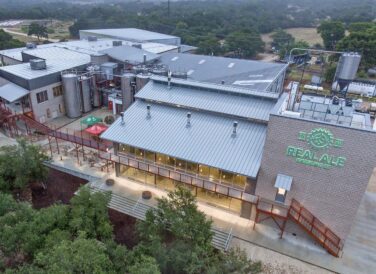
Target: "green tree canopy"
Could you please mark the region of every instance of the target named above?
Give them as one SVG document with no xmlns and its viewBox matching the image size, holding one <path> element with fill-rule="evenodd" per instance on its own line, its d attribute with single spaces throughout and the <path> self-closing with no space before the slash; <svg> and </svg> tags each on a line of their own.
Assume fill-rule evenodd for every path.
<svg viewBox="0 0 376 274">
<path fill-rule="evenodd" d="M 345 28 L 343 23 L 339 21 L 323 21 L 317 29 L 317 32 L 322 35 L 321 36 L 323 40 L 325 48 L 329 50 L 334 50 L 338 41 L 340 41 L 344 36 L 345 38 Z"/>
<path fill-rule="evenodd" d="M 293 36 L 282 29 L 280 28 L 276 30 L 271 36 L 273 40 L 272 45 L 278 49 L 282 49 L 288 47 L 292 44 L 293 44 L 295 40 Z"/>
<path fill-rule="evenodd" d="M 236 31 L 231 33 L 226 37 L 225 42 L 228 51 L 232 52 L 236 57 L 248 58 L 255 57 L 257 53 L 262 52 L 264 46 L 264 42 L 262 41 L 259 33 L 255 31 L 251 30 L 243 31 Z"/>
<path fill-rule="evenodd" d="M 359 52 L 362 56 L 362 64 L 366 69 L 372 67 L 376 64 L 376 22 L 372 23 L 365 23 L 351 24 L 349 30 L 350 28 L 350 34 L 339 41 L 337 45 L 337 49 L 343 51 L 348 51 Z"/>
<path fill-rule="evenodd" d="M 11 191 L 15 189 L 21 189 L 31 182 L 40 181 L 45 179 L 48 173 L 48 168 L 44 165 L 44 161 L 48 160 L 47 156 L 43 154 L 40 147 L 28 143 L 22 139 L 18 141 L 18 145 L 8 146 L 4 146 L 0 148 L 0 191 Z"/>
<path fill-rule="evenodd" d="M 28 35 L 30 36 L 34 35 L 37 36 L 38 41 L 39 41 L 41 37 L 46 38 L 48 38 L 48 31 L 47 27 L 41 24 L 34 22 L 30 24 L 28 30 Z"/>
<path fill-rule="evenodd" d="M 18 40 L 12 38 L 12 36 L 4 31 L 3 29 L 0 29 L 0 50 L 9 49 L 13 48 L 24 47 L 25 45 L 26 44 Z"/>
</svg>

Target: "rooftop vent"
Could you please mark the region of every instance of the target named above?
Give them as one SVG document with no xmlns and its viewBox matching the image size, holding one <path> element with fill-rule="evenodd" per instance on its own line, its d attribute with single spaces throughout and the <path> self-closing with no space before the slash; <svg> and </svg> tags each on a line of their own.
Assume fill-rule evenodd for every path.
<svg viewBox="0 0 376 274">
<path fill-rule="evenodd" d="M 97 41 L 99 39 L 95 36 L 88 36 L 88 41 L 91 42 Z"/>
<path fill-rule="evenodd" d="M 172 73 L 169 69 L 167 78 L 168 80 L 168 89 L 171 89 L 171 81 Z"/>
<path fill-rule="evenodd" d="M 137 49 L 142 49 L 142 45 L 137 43 L 138 44 L 132 44 L 132 47 L 139 48 Z"/>
<path fill-rule="evenodd" d="M 145 53 L 143 56 L 143 63 L 146 64 L 147 60 L 147 56 Z"/>
<path fill-rule="evenodd" d="M 36 44 L 31 42 L 27 42 L 26 44 L 26 48 L 29 49 L 34 49 L 38 46 Z"/>
<path fill-rule="evenodd" d="M 238 123 L 239 122 L 235 121 L 234 120 L 233 127 L 232 137 L 236 137 L 237 133 L 237 129 Z"/>
<path fill-rule="evenodd" d="M 46 69 L 46 61 L 42 59 L 31 59 L 30 62 L 30 68 L 33 70 L 42 70 Z"/>
<path fill-rule="evenodd" d="M 147 105 L 147 114 L 146 118 L 149 119 L 151 118 L 151 111 L 150 113 L 151 106 L 149 105 Z"/>
<path fill-rule="evenodd" d="M 187 121 L 186 128 L 190 128 L 191 126 L 191 114 L 189 111 L 187 114 Z"/>
<path fill-rule="evenodd" d="M 223 81 L 222 79 L 221 84 L 224 85 L 225 83 L 224 79 Z"/>
<path fill-rule="evenodd" d="M 113 41 L 112 43 L 113 47 L 123 46 L 122 45 L 122 41 Z"/>
</svg>

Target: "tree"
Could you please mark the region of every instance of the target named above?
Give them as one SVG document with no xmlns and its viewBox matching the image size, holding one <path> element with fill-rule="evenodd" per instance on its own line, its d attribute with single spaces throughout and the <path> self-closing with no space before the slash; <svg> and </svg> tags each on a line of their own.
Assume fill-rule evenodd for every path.
<svg viewBox="0 0 376 274">
<path fill-rule="evenodd" d="M 278 28 L 272 35 L 273 40 L 272 45 L 277 49 L 281 49 L 289 46 L 294 43 L 295 40 L 293 36 L 282 29 Z"/>
<path fill-rule="evenodd" d="M 334 50 L 338 41 L 345 37 L 345 28 L 343 23 L 339 21 L 323 21 L 317 29 L 317 32 L 322 35 L 321 36 L 323 40 L 325 48 L 329 50 Z"/>
<path fill-rule="evenodd" d="M 290 45 L 283 48 L 279 51 L 280 58 L 288 57 L 290 54 L 291 50 L 295 48 L 299 48 L 304 49 L 309 48 L 309 46 L 308 42 L 300 40 L 291 44 Z M 304 50 L 296 50 L 292 52 L 292 55 L 298 55 L 306 53 L 306 51 Z"/>
<path fill-rule="evenodd" d="M 91 193 L 89 189 L 85 187 L 81 187 L 77 195 L 71 199 L 71 208 L 69 225 L 73 233 L 77 235 L 80 232 L 84 231 L 89 237 L 103 240 L 107 240 L 112 239 L 112 226 L 109 221 L 108 211 L 107 206 L 110 200 L 110 194 L 95 193 Z"/>
<path fill-rule="evenodd" d="M 362 64 L 365 69 L 372 67 L 376 64 L 376 23 L 361 23 L 350 25 L 350 34 L 339 41 L 337 45 L 337 49 L 343 51 L 350 51 L 359 52 L 362 56 Z"/>
<path fill-rule="evenodd" d="M 47 177 L 48 169 L 43 163 L 49 158 L 41 151 L 41 147 L 29 144 L 23 139 L 18 140 L 18 145 L 0 147 L 0 191 L 8 192 L 17 189 L 23 189 L 28 183 L 42 181 Z"/>
<path fill-rule="evenodd" d="M 161 273 L 159 269 L 158 265 L 155 259 L 152 257 L 142 255 L 140 259 L 133 265 L 130 268 L 129 266 L 128 272 L 131 274 L 159 274 Z"/>
<path fill-rule="evenodd" d="M 81 233 L 78 238 L 73 241 L 63 241 L 59 244 L 54 246 L 51 250 L 39 253 L 36 257 L 35 264 L 41 268 L 47 273 L 85 273 L 89 274 L 94 273 L 114 273 L 112 263 L 108 255 L 106 247 L 104 244 L 95 239 L 87 239 L 85 233 Z"/>
<path fill-rule="evenodd" d="M 9 49 L 13 48 L 24 47 L 25 45 L 26 44 L 18 40 L 12 38 L 12 36 L 4 31 L 3 29 L 0 29 L 0 50 Z"/>
<path fill-rule="evenodd" d="M 37 36 L 38 41 L 40 41 L 40 37 L 46 38 L 47 40 L 48 36 L 48 31 L 47 27 L 41 24 L 39 24 L 35 22 L 34 22 L 29 25 L 28 34 L 28 36 L 33 36 L 33 35 Z"/>
<path fill-rule="evenodd" d="M 221 44 L 220 46 L 219 39 L 214 36 L 210 35 L 210 36 L 203 37 L 201 41 L 199 42 L 197 51 L 199 54 L 214 55 L 219 55 L 222 51 Z"/>
<path fill-rule="evenodd" d="M 250 30 L 244 31 L 236 31 L 231 33 L 227 36 L 225 40 L 226 40 L 225 44 L 228 51 L 232 52 L 236 57 L 247 58 L 255 57 L 257 53 L 261 52 L 264 46 L 264 42 L 261 39 L 260 34 L 255 31 Z"/>
</svg>

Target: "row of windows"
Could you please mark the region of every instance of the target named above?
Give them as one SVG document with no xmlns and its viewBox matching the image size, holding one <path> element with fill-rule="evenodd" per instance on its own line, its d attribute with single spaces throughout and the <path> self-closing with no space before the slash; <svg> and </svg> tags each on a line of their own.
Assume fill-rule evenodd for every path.
<svg viewBox="0 0 376 274">
<path fill-rule="evenodd" d="M 221 170 L 217 168 L 207 166 L 187 161 L 181 159 L 158 153 L 151 152 L 126 145 L 119 145 L 119 152 L 122 153 L 129 154 L 139 159 L 146 160 L 151 162 L 155 162 L 160 165 L 164 165 L 170 167 L 189 173 L 193 174 L 197 174 L 201 176 L 217 182 L 239 187 L 244 188 L 246 183 L 246 176 L 236 174 Z"/>
<path fill-rule="evenodd" d="M 36 95 L 37 103 L 42 103 L 46 101 L 48 101 L 48 95 L 47 90 L 43 90 L 45 91 L 38 92 Z M 61 84 L 60 86 L 53 87 L 53 96 L 55 97 L 62 96 L 63 94 L 63 89 Z"/>
</svg>

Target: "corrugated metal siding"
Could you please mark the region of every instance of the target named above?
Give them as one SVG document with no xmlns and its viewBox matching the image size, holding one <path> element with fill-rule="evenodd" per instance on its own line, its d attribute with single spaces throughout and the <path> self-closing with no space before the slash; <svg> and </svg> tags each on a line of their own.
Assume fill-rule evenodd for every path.
<svg viewBox="0 0 376 274">
<path fill-rule="evenodd" d="M 120 126 L 121 119 L 117 120 L 101 137 L 105 139 L 168 155 L 189 161 L 215 167 L 232 172 L 255 178 L 259 170 L 266 132 L 266 125 L 259 124 L 239 119 L 236 138 L 232 138 L 233 119 L 202 112 L 192 111 L 191 128 L 186 128 L 186 119 L 187 109 L 178 108 L 156 104 L 151 104 L 151 119 L 147 119 L 146 102 L 138 100 L 124 114 L 125 126 Z"/>
<path fill-rule="evenodd" d="M 136 97 L 148 100 L 163 102 L 174 105 L 178 105 L 190 108 L 210 111 L 213 112 L 230 115 L 267 122 L 269 119 L 269 114 L 275 105 L 277 101 L 269 99 L 252 97 L 226 93 L 218 91 L 193 88 L 181 86 L 173 86 L 169 90 L 166 84 L 150 81 L 142 90 L 137 93 Z"/>
</svg>

